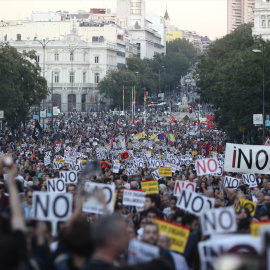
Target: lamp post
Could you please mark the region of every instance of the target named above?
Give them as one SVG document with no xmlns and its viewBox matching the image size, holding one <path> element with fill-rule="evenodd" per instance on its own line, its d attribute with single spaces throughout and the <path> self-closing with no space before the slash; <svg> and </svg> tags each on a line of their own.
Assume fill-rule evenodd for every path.
<svg viewBox="0 0 270 270">
<path fill-rule="evenodd" d="M 265 139 L 265 79 L 264 81 L 265 73 L 265 66 L 264 49 L 264 42 L 262 45 L 262 50 L 256 49 L 251 50 L 256 53 L 262 53 L 262 83 L 263 99 L 263 142 Z"/>
<path fill-rule="evenodd" d="M 47 45 L 51 40 L 48 39 L 48 38 L 40 40 L 37 39 L 37 37 L 34 37 L 34 41 L 39 42 L 41 44 L 43 51 L 43 69 L 42 71 L 44 79 L 45 77 L 45 50 Z M 43 111 L 45 108 L 45 99 L 43 99 Z"/>
</svg>

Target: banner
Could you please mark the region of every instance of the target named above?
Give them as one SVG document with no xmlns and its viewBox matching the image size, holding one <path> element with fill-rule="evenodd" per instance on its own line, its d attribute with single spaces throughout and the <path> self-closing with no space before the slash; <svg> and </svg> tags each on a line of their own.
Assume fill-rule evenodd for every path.
<svg viewBox="0 0 270 270">
<path fill-rule="evenodd" d="M 222 208 L 210 209 L 202 214 L 200 218 L 201 220 L 202 231 L 203 235 L 210 235 L 223 233 L 234 232 L 237 230 L 236 218 L 235 209 L 232 207 L 225 207 L 227 208 Z"/>
<path fill-rule="evenodd" d="M 147 192 L 134 190 L 129 190 L 125 189 L 123 195 L 123 205 L 132 206 L 143 207 L 144 205 L 146 193 Z"/>
<path fill-rule="evenodd" d="M 197 173 L 198 176 L 200 176 L 214 173 L 218 172 L 219 165 L 218 164 L 218 160 L 215 158 L 209 158 L 207 159 L 199 159 L 195 161 L 195 166 Z"/>
<path fill-rule="evenodd" d="M 66 221 L 71 216 L 72 212 L 72 194 L 68 193 L 62 194 L 64 193 L 53 193 L 38 191 L 34 191 L 33 194 L 33 204 L 32 208 L 33 212 L 33 218 L 36 219 L 46 221 L 51 221 L 55 220 L 62 221 Z"/>
<path fill-rule="evenodd" d="M 187 189 L 191 191 L 195 192 L 196 187 L 196 183 L 191 182 L 187 181 L 183 181 L 177 180 L 175 181 L 174 194 L 172 195 L 177 196 L 179 196 L 181 193 L 183 189 Z"/>
<path fill-rule="evenodd" d="M 182 191 L 179 197 L 176 205 L 177 207 L 199 216 L 203 211 L 214 208 L 215 199 L 206 197 L 199 194 L 198 193 L 187 190 L 182 190 Z"/>
<path fill-rule="evenodd" d="M 255 221 L 253 220 L 250 225 L 250 231 L 251 235 L 257 237 L 255 236 L 259 236 L 259 230 L 263 227 L 267 227 L 269 230 L 270 226 L 270 220 L 265 220 Z"/>
<path fill-rule="evenodd" d="M 39 136 L 42 131 L 42 129 L 38 121 L 39 120 L 36 120 L 34 129 L 32 134 L 32 138 L 36 141 L 38 140 Z"/>
<path fill-rule="evenodd" d="M 88 200 L 84 202 L 82 210 L 84 212 L 100 214 L 104 214 L 104 205 L 99 201 L 97 192 L 98 193 L 101 189 L 104 194 L 105 198 L 105 202 L 108 210 L 111 214 L 114 210 L 114 206 L 113 202 L 115 186 L 97 183 L 87 182 L 85 182 L 85 191 L 90 195 Z"/>
<path fill-rule="evenodd" d="M 135 264 L 148 262 L 152 261 L 152 260 L 160 257 L 160 248 L 156 246 L 134 239 L 129 242 L 128 255 L 128 263 L 131 264 Z"/>
<path fill-rule="evenodd" d="M 239 186 L 240 181 L 241 180 L 233 177 L 225 176 L 224 183 L 224 187 L 232 188 L 236 188 L 235 189 Z"/>
<path fill-rule="evenodd" d="M 257 204 L 249 200 L 241 199 L 240 197 L 239 201 L 236 211 L 236 212 L 241 211 L 239 210 L 243 207 L 247 208 L 250 212 L 251 216 L 254 216 L 255 214 L 256 209 L 257 205 Z"/>
<path fill-rule="evenodd" d="M 226 153 L 225 157 L 224 170 L 228 172 L 252 173 L 265 174 L 269 174 L 270 162 L 269 156 L 270 154 L 270 148 L 266 146 L 260 145 L 248 145 L 234 144 L 226 143 Z"/>
<path fill-rule="evenodd" d="M 198 247 L 200 257 L 201 267 L 200 269 L 203 270 L 216 269 L 216 262 L 219 257 L 223 254 L 231 253 L 236 254 L 243 255 L 243 251 L 246 256 L 259 257 L 262 253 L 262 247 L 261 238 L 252 236 L 247 234 L 228 234 L 224 235 L 214 235 L 208 240 L 199 242 Z"/>
<path fill-rule="evenodd" d="M 159 193 L 158 184 L 159 183 L 155 180 L 151 180 L 147 181 L 142 181 L 141 183 L 141 187 L 142 191 L 144 191 L 148 194 L 152 194 Z"/>
<path fill-rule="evenodd" d="M 159 233 L 165 233 L 170 239 L 171 245 L 170 249 L 177 252 L 182 253 L 184 253 L 187 241 L 190 233 L 190 229 L 187 227 L 172 223 L 168 221 L 165 221 L 161 219 L 157 219 L 153 222 L 158 225 L 159 229 Z"/>
<path fill-rule="evenodd" d="M 172 177 L 172 168 L 170 167 L 159 167 L 159 177 Z"/>
</svg>

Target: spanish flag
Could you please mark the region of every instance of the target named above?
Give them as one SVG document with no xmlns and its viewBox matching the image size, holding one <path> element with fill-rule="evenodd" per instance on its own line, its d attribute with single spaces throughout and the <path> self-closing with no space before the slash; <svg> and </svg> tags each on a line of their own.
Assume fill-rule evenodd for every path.
<svg viewBox="0 0 270 270">
<path fill-rule="evenodd" d="M 146 135 L 145 131 L 142 132 L 137 134 L 132 137 L 135 139 L 141 139 L 146 137 Z"/>
<path fill-rule="evenodd" d="M 81 136 L 80 134 L 78 145 L 77 151 L 75 152 L 81 152 L 81 147 L 82 143 L 81 140 Z"/>
</svg>

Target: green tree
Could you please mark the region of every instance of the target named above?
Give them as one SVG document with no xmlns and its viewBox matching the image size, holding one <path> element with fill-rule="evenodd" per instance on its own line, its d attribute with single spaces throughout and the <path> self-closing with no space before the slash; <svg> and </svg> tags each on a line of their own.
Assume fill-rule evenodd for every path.
<svg viewBox="0 0 270 270">
<path fill-rule="evenodd" d="M 239 27 L 232 33 L 216 41 L 209 46 L 208 52 L 200 57 L 196 70 L 196 76 L 197 84 L 202 101 L 213 103 L 215 111 L 215 120 L 223 130 L 227 131 L 231 139 L 241 142 L 243 137 L 257 137 L 257 143 L 262 141 L 258 133 L 258 128 L 253 126 L 253 114 L 262 113 L 262 54 L 253 53 L 252 49 L 262 46 L 262 40 L 252 37 L 251 23 Z M 270 70 L 266 69 L 265 86 L 266 108 L 270 102 L 269 90 L 269 76 L 267 76 Z M 265 45 L 265 53 L 266 67 L 270 64 L 269 58 L 270 54 L 270 45 L 268 41 Z"/>
<path fill-rule="evenodd" d="M 112 71 L 108 73 L 106 77 L 102 80 L 100 81 L 99 86 L 99 90 L 101 94 L 105 94 L 106 97 L 113 99 L 116 104 L 121 107 L 123 100 L 122 96 L 123 90 L 123 86 L 125 90 L 125 102 L 126 104 L 130 102 L 132 89 L 136 84 L 136 77 L 135 73 L 129 70 L 126 70 L 122 69 L 118 71 Z"/>
<path fill-rule="evenodd" d="M 28 119 L 30 108 L 35 105 L 39 105 L 42 99 L 43 99 L 47 96 L 48 92 L 46 80 L 39 74 L 41 70 L 36 60 L 36 56 L 34 51 L 20 53 L 13 47 L 7 44 L 0 45 L 0 93 L 1 97 L 0 102 L 0 109 L 4 110 L 5 120 L 7 121 L 7 125 L 13 130 L 20 127 L 21 123 L 25 123 Z"/>
</svg>

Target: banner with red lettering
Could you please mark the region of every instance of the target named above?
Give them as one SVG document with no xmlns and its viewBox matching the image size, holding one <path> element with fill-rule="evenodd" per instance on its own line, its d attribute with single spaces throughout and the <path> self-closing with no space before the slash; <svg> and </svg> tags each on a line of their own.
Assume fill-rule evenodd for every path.
<svg viewBox="0 0 270 270">
<path fill-rule="evenodd" d="M 226 143 L 226 151 L 224 165 L 224 170 L 228 172 L 233 172 L 248 173 L 269 174 L 270 164 L 270 147 L 261 145 L 246 145 Z"/>
</svg>

